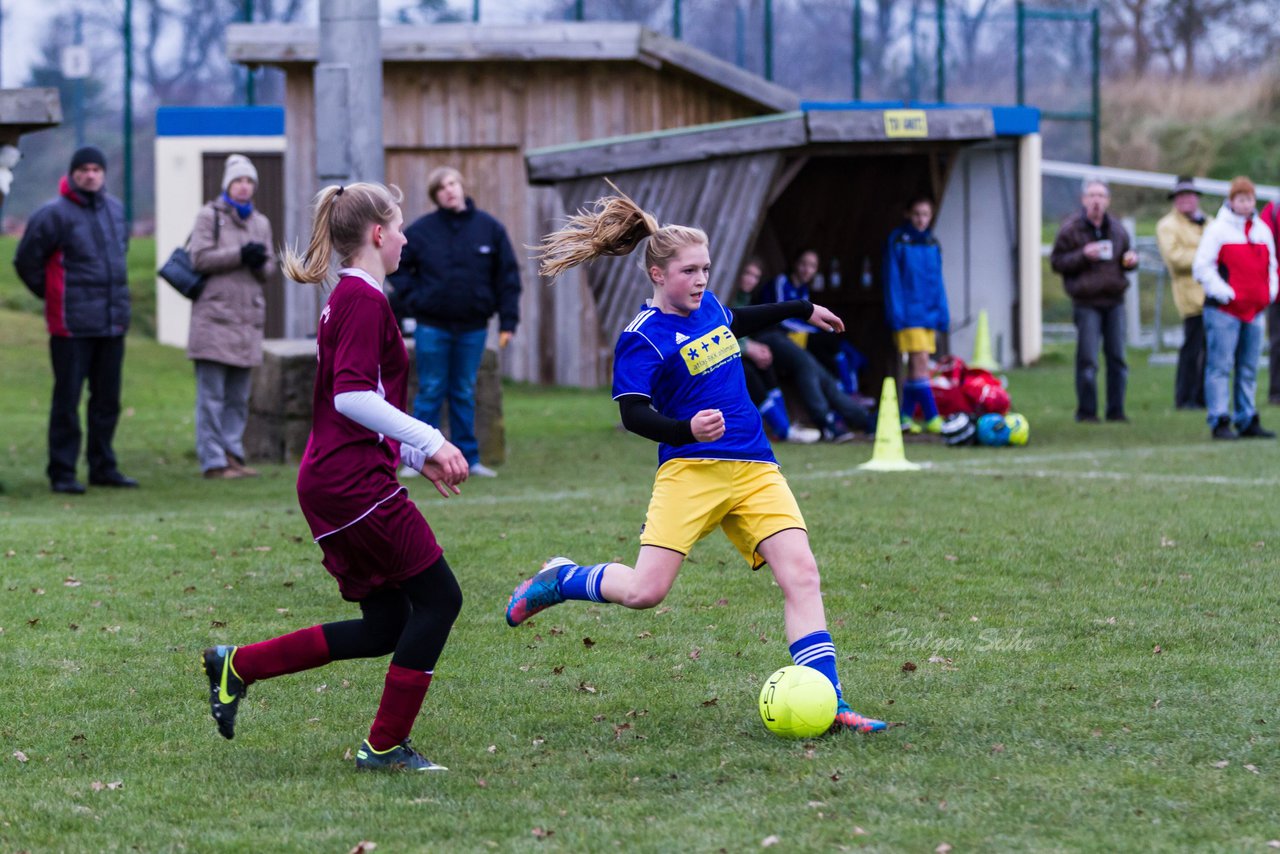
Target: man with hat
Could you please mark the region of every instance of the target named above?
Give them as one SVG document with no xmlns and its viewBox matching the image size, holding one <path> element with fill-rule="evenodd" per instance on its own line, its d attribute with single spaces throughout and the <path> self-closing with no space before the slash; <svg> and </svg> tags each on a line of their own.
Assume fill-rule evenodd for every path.
<svg viewBox="0 0 1280 854">
<path fill-rule="evenodd" d="M 105 191 L 106 157 L 98 147 L 87 146 L 74 152 L 66 177 L 61 178 L 58 197 L 39 208 L 30 217 L 14 258 L 15 269 L 26 286 L 44 302 L 54 380 L 48 435 L 48 475 L 53 492 L 82 495 L 86 487 L 75 477 L 81 441 L 78 407 L 86 380 L 89 387 L 86 448 L 91 486 L 136 488 L 137 481 L 120 473 L 112 443 L 120 412 L 121 370 L 131 309 L 126 266 L 128 234 L 122 203 Z"/>
<path fill-rule="evenodd" d="M 1159 250 L 1169 272 L 1175 305 L 1183 320 L 1184 340 L 1179 352 L 1175 384 L 1175 406 L 1179 409 L 1201 409 L 1205 407 L 1204 391 L 1205 345 L 1203 313 L 1204 291 L 1192 274 L 1192 266 L 1198 246 L 1205 230 L 1206 218 L 1199 205 L 1200 192 L 1190 176 L 1179 176 L 1169 194 L 1173 208 L 1157 222 L 1156 231 Z"/>
</svg>

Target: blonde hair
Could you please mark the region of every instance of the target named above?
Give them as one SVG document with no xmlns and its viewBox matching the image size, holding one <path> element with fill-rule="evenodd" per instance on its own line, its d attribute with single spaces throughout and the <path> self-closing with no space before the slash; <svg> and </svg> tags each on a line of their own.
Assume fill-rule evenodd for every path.
<svg viewBox="0 0 1280 854">
<path fill-rule="evenodd" d="M 453 177 L 465 188 L 466 183 L 462 174 L 455 168 L 448 166 L 441 166 L 431 171 L 428 175 L 428 182 L 427 187 L 429 199 L 437 206 L 436 195 L 447 179 Z"/>
<path fill-rule="evenodd" d="M 394 185 L 387 186 L 377 183 L 357 183 L 344 186 L 333 185 L 323 188 L 313 199 L 314 212 L 311 239 L 305 251 L 299 254 L 294 246 L 286 249 L 282 264 L 283 271 L 292 281 L 319 284 L 328 278 L 334 253 L 343 262 L 349 261 L 363 245 L 368 226 L 375 224 L 386 225 L 391 222 L 403 197 L 399 188 Z"/>
<path fill-rule="evenodd" d="M 605 180 L 618 195 L 603 197 L 595 202 L 591 211 L 583 209 L 569 219 L 564 228 L 546 236 L 536 250 L 542 276 L 552 278 L 578 265 L 590 262 L 601 256 L 619 256 L 631 254 L 642 242 L 646 242 L 642 267 L 647 271 L 654 266 L 661 268 L 682 249 L 691 245 L 709 245 L 708 237 L 702 229 L 678 225 L 658 225 L 657 220 L 607 179 Z"/>
</svg>

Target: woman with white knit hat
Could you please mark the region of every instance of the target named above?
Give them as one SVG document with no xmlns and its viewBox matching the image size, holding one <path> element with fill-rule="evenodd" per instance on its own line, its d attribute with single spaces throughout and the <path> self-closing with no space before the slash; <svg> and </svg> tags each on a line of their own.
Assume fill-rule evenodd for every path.
<svg viewBox="0 0 1280 854">
<path fill-rule="evenodd" d="M 265 318 L 264 285 L 276 269 L 271 224 L 252 204 L 258 181 L 257 170 L 247 156 L 232 153 L 225 162 L 221 196 L 205 205 L 198 214 L 188 247 L 195 269 L 207 276 L 204 287 L 193 304 L 187 354 L 195 363 L 196 385 L 195 431 L 197 456 L 205 479 L 229 479 L 256 476 L 257 472 L 245 464 L 243 435 L 247 419 L 251 369 L 262 362 L 262 343 Z"/>
</svg>

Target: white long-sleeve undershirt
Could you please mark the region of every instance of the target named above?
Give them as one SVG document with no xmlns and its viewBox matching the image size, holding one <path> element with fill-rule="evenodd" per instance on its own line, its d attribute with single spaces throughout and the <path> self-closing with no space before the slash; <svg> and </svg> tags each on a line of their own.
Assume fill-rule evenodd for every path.
<svg viewBox="0 0 1280 854">
<path fill-rule="evenodd" d="M 415 470 L 420 470 L 425 460 L 435 455 L 446 441 L 442 433 L 436 428 L 410 416 L 388 402 L 374 390 L 338 393 L 334 398 L 334 407 L 341 414 L 368 429 L 400 442 L 400 453 L 403 464 Z"/>
</svg>

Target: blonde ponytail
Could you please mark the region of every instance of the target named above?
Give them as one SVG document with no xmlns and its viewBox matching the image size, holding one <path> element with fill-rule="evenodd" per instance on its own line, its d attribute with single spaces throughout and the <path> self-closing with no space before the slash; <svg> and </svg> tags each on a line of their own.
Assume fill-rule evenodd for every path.
<svg viewBox="0 0 1280 854">
<path fill-rule="evenodd" d="M 344 186 L 331 185 L 322 189 L 313 200 L 314 211 L 311 238 L 306 250 L 299 254 L 293 246 L 285 250 L 282 265 L 283 272 L 292 280 L 302 283 L 320 284 L 328 279 L 334 254 L 344 263 L 351 259 L 363 244 L 368 227 L 375 224 L 387 225 L 391 222 L 403 196 L 398 186 L 375 183 L 356 183 Z"/>
<path fill-rule="evenodd" d="M 689 245 L 708 245 L 707 235 L 701 229 L 675 225 L 659 226 L 656 219 L 608 180 L 604 179 L 617 195 L 604 197 L 596 201 L 590 211 L 583 209 L 569 219 L 564 228 L 546 236 L 536 250 L 542 276 L 552 278 L 580 264 L 588 263 L 599 257 L 627 255 L 634 251 L 641 242 L 647 241 L 644 257 L 644 270 L 654 266 L 662 267 L 681 249 Z"/>
</svg>

